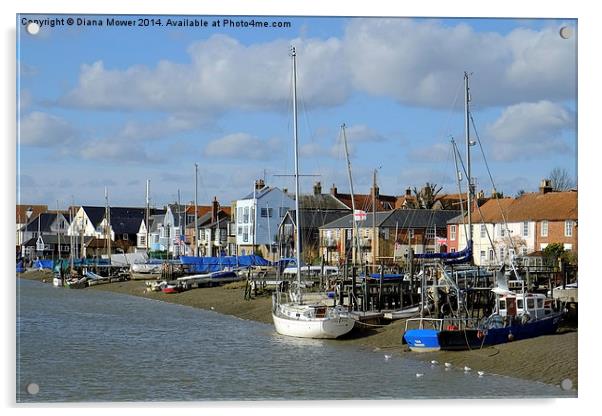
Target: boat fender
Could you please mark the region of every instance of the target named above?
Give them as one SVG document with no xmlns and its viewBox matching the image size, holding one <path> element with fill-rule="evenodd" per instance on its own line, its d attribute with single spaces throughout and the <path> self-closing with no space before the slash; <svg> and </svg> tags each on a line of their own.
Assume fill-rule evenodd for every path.
<svg viewBox="0 0 602 416">
<path fill-rule="evenodd" d="M 477 332 L 477 338 L 479 339 L 483 339 L 484 335 L 483 331 L 479 330 Z"/>
<path fill-rule="evenodd" d="M 514 335 L 511 333 L 509 333 L 508 336 L 508 341 L 513 341 L 514 339 Z"/>
<path fill-rule="evenodd" d="M 447 328 L 448 331 L 454 331 L 460 329 L 455 325 L 448 325 Z"/>
</svg>

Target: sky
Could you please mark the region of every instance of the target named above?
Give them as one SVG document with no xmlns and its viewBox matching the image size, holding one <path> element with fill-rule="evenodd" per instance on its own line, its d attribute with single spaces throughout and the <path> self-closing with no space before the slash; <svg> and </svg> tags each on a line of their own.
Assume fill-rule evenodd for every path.
<svg viewBox="0 0 602 416">
<path fill-rule="evenodd" d="M 179 189 L 183 204 L 194 200 L 195 162 L 199 164 L 198 203 L 207 205 L 215 196 L 224 206 L 252 191 L 254 180 L 263 177 L 268 185 L 293 189 L 293 164 L 292 63 L 288 48 L 296 46 L 299 143 L 302 194 L 311 192 L 313 181 L 320 181 L 326 193 L 334 183 L 340 192 L 350 192 L 340 125 L 346 124 L 355 193 L 369 193 L 375 169 L 381 194 L 398 195 L 428 182 L 443 187 L 443 192 L 458 192 L 450 140 L 453 136 L 465 158 L 464 107 L 464 71 L 470 72 L 472 138 L 478 137 L 497 190 L 511 197 L 521 190 L 534 191 L 553 168 L 561 168 L 577 180 L 577 21 L 573 19 L 497 19 L 294 17 L 228 17 L 235 22 L 265 21 L 289 27 L 223 27 L 224 16 L 145 16 L 150 26 L 118 27 L 106 25 L 108 18 L 140 22 L 136 15 L 17 15 L 17 203 L 67 207 L 70 203 L 103 205 L 107 187 L 111 206 L 144 206 L 146 179 L 151 181 L 151 204 L 158 207 L 177 201 Z M 478 188 L 489 194 L 493 188 L 479 146 L 472 146 L 472 169 Z M 77 21 L 72 25 L 42 26 L 38 35 L 27 33 L 26 19 L 64 19 L 71 17 Z M 179 22 L 207 21 L 208 27 L 167 27 L 168 19 Z M 103 26 L 77 25 L 78 17 L 103 22 Z M 573 33 L 567 40 L 560 36 L 561 27 L 569 27 Z"/>
</svg>

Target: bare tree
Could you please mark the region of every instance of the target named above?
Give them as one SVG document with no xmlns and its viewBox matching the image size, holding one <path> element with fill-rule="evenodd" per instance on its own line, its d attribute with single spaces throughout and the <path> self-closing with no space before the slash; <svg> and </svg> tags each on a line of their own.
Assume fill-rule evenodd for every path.
<svg viewBox="0 0 602 416">
<path fill-rule="evenodd" d="M 413 190 L 415 195 L 417 203 L 417 207 L 415 208 L 422 209 L 432 209 L 432 208 L 436 201 L 439 193 L 442 189 L 442 187 L 437 188 L 437 184 L 431 184 L 427 182 L 425 186 L 419 191 L 415 186 Z"/>
<path fill-rule="evenodd" d="M 549 176 L 550 182 L 551 180 L 551 185 L 554 191 L 566 191 L 574 187 L 574 182 L 566 170 L 558 167 L 556 167 L 550 172 Z"/>
</svg>

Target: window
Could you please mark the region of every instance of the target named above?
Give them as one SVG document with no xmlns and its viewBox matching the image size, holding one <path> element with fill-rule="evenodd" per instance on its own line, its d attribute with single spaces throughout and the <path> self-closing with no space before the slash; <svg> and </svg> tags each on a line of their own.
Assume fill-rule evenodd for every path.
<svg viewBox="0 0 602 416">
<path fill-rule="evenodd" d="M 390 233 L 388 228 L 385 228 L 383 231 L 383 238 L 386 240 L 388 240 L 390 236 Z"/>
<path fill-rule="evenodd" d="M 266 217 L 270 217 L 270 219 L 273 215 L 272 211 L 274 210 L 271 208 L 261 208 L 261 217 L 266 218 Z"/>
<path fill-rule="evenodd" d="M 142 247 L 146 246 L 146 237 L 145 235 L 141 235 L 140 237 L 139 235 L 139 246 L 143 246 Z"/>
<path fill-rule="evenodd" d="M 538 298 L 537 301 L 537 308 L 539 309 L 543 309 L 544 304 L 544 300 L 542 298 Z"/>
<path fill-rule="evenodd" d="M 409 239 L 414 238 L 414 231 L 413 229 L 409 229 L 408 232 L 408 237 L 411 238 Z"/>
<path fill-rule="evenodd" d="M 526 222 L 523 222 L 522 233 L 524 237 L 527 237 L 529 234 L 529 225 L 528 221 L 524 221 Z"/>
<path fill-rule="evenodd" d="M 504 300 L 500 300 L 499 304 L 500 308 L 500 310 L 505 310 L 506 308 L 506 301 Z"/>
<path fill-rule="evenodd" d="M 205 229 L 201 229 L 200 232 L 200 240 L 205 240 Z"/>
<path fill-rule="evenodd" d="M 573 225 L 573 221 L 571 220 L 566 220 L 565 223 L 565 237 L 572 237 L 573 233 L 572 234 Z"/>
<path fill-rule="evenodd" d="M 480 253 L 480 257 L 481 261 L 484 261 L 486 257 L 486 253 L 485 250 L 481 250 Z"/>
<path fill-rule="evenodd" d="M 450 251 L 451 253 L 455 253 L 456 251 L 456 249 L 455 248 L 451 248 Z"/>
<path fill-rule="evenodd" d="M 244 226 L 243 231 L 243 242 L 248 242 L 248 226 Z"/>
<path fill-rule="evenodd" d="M 243 222 L 244 223 L 249 223 L 249 207 L 244 207 Z"/>
<path fill-rule="evenodd" d="M 456 239 L 457 230 L 457 226 L 455 225 L 450 225 L 450 239 L 451 241 L 455 241 Z"/>
<path fill-rule="evenodd" d="M 480 238 L 486 238 L 486 226 L 483 224 L 481 224 L 480 227 Z"/>
<path fill-rule="evenodd" d="M 433 228 L 427 228 L 426 231 L 426 238 L 429 239 L 434 239 L 435 237 L 435 229 Z"/>
<path fill-rule="evenodd" d="M 242 226 L 238 226 L 237 229 L 237 234 L 238 236 L 242 236 L 243 234 L 243 228 Z"/>
<path fill-rule="evenodd" d="M 547 220 L 543 220 L 541 224 L 541 237 L 547 237 L 548 235 L 548 222 Z"/>
<path fill-rule="evenodd" d="M 500 237 L 504 237 L 505 235 L 505 228 L 503 224 L 500 229 Z"/>
<path fill-rule="evenodd" d="M 505 258 L 504 247 L 500 247 L 499 252 L 500 256 L 500 260 L 503 261 L 504 261 Z"/>
<path fill-rule="evenodd" d="M 129 239 L 129 235 L 126 233 L 124 233 L 122 237 L 123 240 L 127 240 Z"/>
<path fill-rule="evenodd" d="M 243 217 L 243 208 L 240 207 L 236 210 L 238 211 L 237 218 L 237 223 L 242 223 Z"/>
<path fill-rule="evenodd" d="M 535 300 L 532 298 L 527 298 L 527 308 L 530 309 L 534 309 L 535 307 Z"/>
<path fill-rule="evenodd" d="M 522 256 L 526 256 L 528 251 L 527 247 L 522 247 L 521 250 L 521 254 Z"/>
<path fill-rule="evenodd" d="M 517 309 L 523 309 L 523 299 L 517 299 Z"/>
<path fill-rule="evenodd" d="M 494 250 L 490 249 L 489 252 L 489 261 L 493 261 L 494 259 Z"/>
</svg>

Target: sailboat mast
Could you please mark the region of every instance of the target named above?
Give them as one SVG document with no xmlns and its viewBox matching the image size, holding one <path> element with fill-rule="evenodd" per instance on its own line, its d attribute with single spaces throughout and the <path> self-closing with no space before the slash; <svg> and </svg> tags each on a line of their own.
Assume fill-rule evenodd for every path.
<svg viewBox="0 0 602 416">
<path fill-rule="evenodd" d="M 297 106 L 296 81 L 296 51 L 294 45 L 291 49 L 291 53 L 293 70 L 293 122 L 294 144 L 295 181 L 295 220 L 297 228 L 296 237 L 296 256 L 297 266 L 296 270 L 298 287 L 297 287 L 299 298 L 301 293 L 300 289 L 301 285 L 301 229 L 299 220 L 300 218 L 300 207 L 299 200 L 300 196 L 299 173 L 298 142 Z"/>
<path fill-rule="evenodd" d="M 376 258 L 378 253 L 377 248 L 378 237 L 376 233 L 376 219 L 375 215 L 376 211 L 376 173 L 377 175 L 376 168 L 373 173 L 373 178 L 372 201 L 372 206 L 373 210 L 372 214 L 373 226 L 372 234 L 373 238 L 372 245 L 372 254 L 373 252 L 372 258 L 373 272 L 376 272 Z"/>
<path fill-rule="evenodd" d="M 472 228 L 472 217 L 471 213 L 472 195 L 472 190 L 473 186 L 471 172 L 471 164 L 470 149 L 471 143 L 470 138 L 469 117 L 470 109 L 469 104 L 470 100 L 469 83 L 469 75 L 466 71 L 464 74 L 465 90 L 465 125 L 466 147 L 467 175 L 467 210 L 468 230 L 467 243 L 472 240 L 473 235 Z"/>
<path fill-rule="evenodd" d="M 345 124 L 342 124 L 341 128 L 344 144 L 346 158 L 347 164 L 348 177 L 350 185 L 350 192 L 353 215 L 352 218 L 353 223 L 352 234 L 352 254 L 352 260 L 354 264 L 359 253 L 359 236 L 355 214 L 355 202 L 353 184 L 351 170 L 351 165 L 349 157 L 348 146 L 345 131 Z"/>
<path fill-rule="evenodd" d="M 194 256 L 199 256 L 198 249 L 199 246 L 198 241 L 198 220 L 197 209 L 198 199 L 197 201 L 198 195 L 198 165 L 199 164 L 195 163 L 195 186 L 194 209 L 194 228 L 195 226 L 194 241 L 195 245 L 194 250 Z"/>
<path fill-rule="evenodd" d="M 149 217 L 150 212 L 149 201 L 150 179 L 147 179 L 146 186 L 146 216 L 145 214 L 146 219 L 145 223 L 146 233 L 146 247 L 147 257 L 149 253 L 149 223 L 150 215 Z"/>
<path fill-rule="evenodd" d="M 57 257 L 59 261 L 61 258 L 61 242 L 59 228 L 60 230 L 59 224 L 63 223 L 60 221 L 59 214 L 59 203 L 57 199 L 57 202 L 57 248 L 58 246 L 57 253 Z"/>
<path fill-rule="evenodd" d="M 109 261 L 109 265 L 111 262 L 111 246 L 110 223 L 110 210 L 108 200 L 108 190 L 106 186 L 105 189 L 105 217 L 106 223 L 105 234 L 107 245 L 107 252 Z"/>
</svg>

